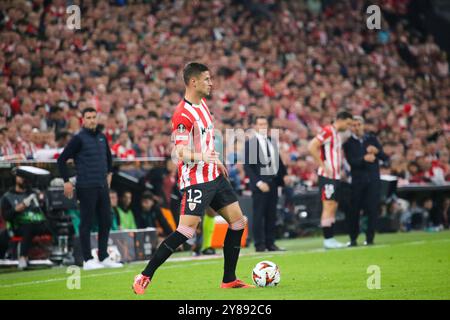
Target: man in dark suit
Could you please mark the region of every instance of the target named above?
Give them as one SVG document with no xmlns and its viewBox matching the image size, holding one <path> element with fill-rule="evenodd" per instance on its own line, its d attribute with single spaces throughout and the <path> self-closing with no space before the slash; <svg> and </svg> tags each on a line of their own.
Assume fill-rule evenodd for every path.
<svg viewBox="0 0 450 320">
<path fill-rule="evenodd" d="M 275 245 L 275 232 L 276 214 L 278 198 L 278 186 L 284 186 L 283 179 L 287 172 L 285 167 L 280 158 L 277 141 L 271 141 L 267 134 L 268 130 L 268 121 L 266 117 L 257 116 L 254 123 L 255 135 L 246 142 L 245 147 L 245 160 L 244 169 L 246 174 L 250 180 L 250 187 L 253 194 L 253 232 L 255 248 L 257 252 L 267 251 L 282 251 L 282 249 Z"/>
<path fill-rule="evenodd" d="M 357 246 L 357 239 L 359 232 L 359 221 L 361 210 L 367 215 L 368 221 L 365 244 L 370 245 L 374 244 L 375 226 L 376 220 L 379 214 L 380 204 L 380 189 L 381 185 L 380 180 L 379 165 L 379 161 L 387 161 L 388 157 L 383 151 L 381 144 L 373 133 L 365 133 L 364 128 L 364 118 L 355 115 L 352 127 L 352 135 L 343 146 L 347 161 L 351 167 L 351 171 L 352 207 L 348 215 L 349 231 L 350 241 L 348 246 Z"/>
</svg>

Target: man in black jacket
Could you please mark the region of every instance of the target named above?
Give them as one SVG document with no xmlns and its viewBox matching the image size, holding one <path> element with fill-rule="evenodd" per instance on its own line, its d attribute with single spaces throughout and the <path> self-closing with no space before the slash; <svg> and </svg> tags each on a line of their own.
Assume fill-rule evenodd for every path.
<svg viewBox="0 0 450 320">
<path fill-rule="evenodd" d="M 94 108 L 88 107 L 82 111 L 83 121 L 83 128 L 71 139 L 57 160 L 60 173 L 64 181 L 64 194 L 69 198 L 73 198 L 73 186 L 69 178 L 69 171 L 66 164 L 67 159 L 74 159 L 76 172 L 76 194 L 80 204 L 80 217 L 81 221 L 79 229 L 81 248 L 84 260 L 83 269 L 88 270 L 110 267 L 115 268 L 123 265 L 113 261 L 107 253 L 107 246 L 111 222 L 111 207 L 109 195 L 109 190 L 112 174 L 112 157 L 106 136 L 97 128 L 97 113 Z M 90 231 L 94 214 L 96 214 L 99 228 L 98 237 L 98 261 L 91 256 Z"/>
<path fill-rule="evenodd" d="M 380 185 L 379 161 L 387 161 L 388 157 L 383 151 L 381 144 L 373 133 L 364 133 L 364 118 L 355 115 L 352 127 L 352 135 L 343 146 L 346 158 L 351 167 L 352 189 L 352 207 L 350 210 L 348 218 L 350 239 L 349 246 L 356 246 L 359 232 L 359 221 L 361 210 L 367 215 L 368 221 L 365 244 L 370 245 L 374 244 L 375 224 L 379 214 L 380 202 Z"/>
<path fill-rule="evenodd" d="M 282 162 L 279 154 L 278 145 L 267 136 L 268 126 L 268 121 L 266 117 L 257 116 L 254 123 L 255 135 L 245 143 L 245 160 L 244 169 L 246 174 L 250 180 L 250 188 L 253 194 L 253 235 L 255 248 L 258 253 L 266 250 L 273 251 L 277 251 L 284 250 L 275 245 L 275 232 L 276 214 L 278 198 L 278 186 L 284 186 L 284 177 L 287 173 L 286 168 Z"/>
</svg>

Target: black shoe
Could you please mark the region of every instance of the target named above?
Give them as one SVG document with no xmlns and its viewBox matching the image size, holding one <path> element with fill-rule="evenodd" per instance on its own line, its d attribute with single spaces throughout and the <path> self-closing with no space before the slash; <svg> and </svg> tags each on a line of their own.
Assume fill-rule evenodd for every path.
<svg viewBox="0 0 450 320">
<path fill-rule="evenodd" d="M 355 241 L 351 241 L 347 243 L 347 247 L 357 247 L 357 242 Z"/>
<path fill-rule="evenodd" d="M 286 249 L 282 248 L 280 248 L 274 244 L 272 245 L 271 245 L 267 247 L 268 251 L 286 251 Z"/>
<path fill-rule="evenodd" d="M 266 251 L 266 247 L 264 246 L 256 246 L 255 249 L 256 252 L 262 252 Z"/>
<path fill-rule="evenodd" d="M 210 247 L 205 249 L 201 252 L 204 255 L 212 255 L 216 254 L 216 253 L 215 249 L 214 249 Z"/>
</svg>

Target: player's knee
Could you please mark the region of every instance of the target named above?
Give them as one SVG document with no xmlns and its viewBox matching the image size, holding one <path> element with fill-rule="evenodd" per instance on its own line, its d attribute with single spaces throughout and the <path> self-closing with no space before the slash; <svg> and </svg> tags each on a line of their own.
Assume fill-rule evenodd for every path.
<svg viewBox="0 0 450 320">
<path fill-rule="evenodd" d="M 229 225 L 231 230 L 240 230 L 245 229 L 248 220 L 246 216 L 243 216 L 237 220 Z"/>
<path fill-rule="evenodd" d="M 192 227 L 184 225 L 180 225 L 177 227 L 177 231 L 185 236 L 186 238 L 191 239 L 193 238 L 195 233 L 196 229 Z"/>
</svg>

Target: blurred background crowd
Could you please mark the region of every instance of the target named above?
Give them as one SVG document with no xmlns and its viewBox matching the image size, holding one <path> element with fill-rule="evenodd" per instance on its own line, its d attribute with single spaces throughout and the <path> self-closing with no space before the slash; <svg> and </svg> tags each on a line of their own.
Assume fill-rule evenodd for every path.
<svg viewBox="0 0 450 320">
<path fill-rule="evenodd" d="M 235 1 L 231 0 L 197 1 L 170 0 L 160 1 L 73 1 L 81 6 L 81 30 L 67 29 L 66 0 L 25 0 L 0 3 L 0 155 L 2 160 L 56 158 L 69 139 L 80 127 L 80 110 L 89 106 L 96 108 L 115 157 L 123 159 L 170 156 L 171 115 L 185 91 L 180 72 L 187 61 L 197 60 L 208 65 L 213 73 L 214 90 L 208 104 L 213 114 L 218 131 L 233 128 L 248 128 L 254 115 L 266 114 L 274 128 L 280 129 L 281 152 L 292 181 L 316 185 L 316 169 L 306 147 L 309 139 L 316 135 L 321 126 L 329 124 L 339 109 L 346 108 L 365 118 L 368 129 L 377 134 L 391 160 L 381 172 L 399 177 L 399 184 L 430 182 L 440 183 L 450 180 L 449 153 L 449 130 L 450 79 L 447 53 L 439 48 L 432 36 L 407 19 L 410 1 L 372 1 L 382 8 L 381 30 L 369 30 L 366 24 L 365 1 L 274 1 Z M 241 166 L 232 166 L 238 189 L 244 188 L 244 174 Z"/>
</svg>

